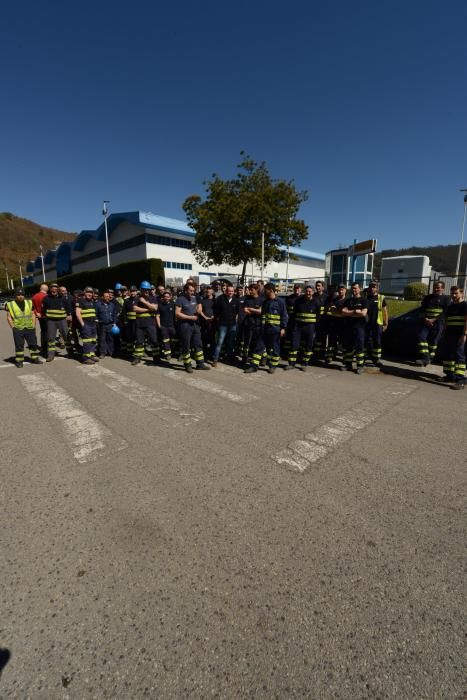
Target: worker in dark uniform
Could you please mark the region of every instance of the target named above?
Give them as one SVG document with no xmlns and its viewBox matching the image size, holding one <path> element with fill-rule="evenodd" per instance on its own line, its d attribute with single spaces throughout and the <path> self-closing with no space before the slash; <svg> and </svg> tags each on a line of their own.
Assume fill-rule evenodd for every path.
<svg viewBox="0 0 467 700">
<path fill-rule="evenodd" d="M 453 286 L 450 291 L 451 293 L 451 301 L 446 310 L 444 335 L 441 346 L 442 350 L 443 367 L 445 374 L 445 381 L 453 383 L 452 389 L 464 389 L 465 385 L 466 361 L 465 349 L 467 334 L 467 303 L 463 297 L 463 292 L 461 288 L 457 286 Z"/>
<path fill-rule="evenodd" d="M 305 286 L 304 294 L 297 297 L 294 304 L 293 314 L 294 320 L 294 327 L 292 337 L 292 345 L 289 355 L 289 364 L 285 369 L 294 369 L 296 366 L 299 350 L 301 354 L 300 361 L 300 370 L 305 371 L 312 358 L 315 335 L 316 324 L 320 314 L 321 306 L 320 300 L 314 297 L 312 285 Z"/>
<path fill-rule="evenodd" d="M 329 365 L 334 356 L 334 352 L 331 340 L 332 338 L 332 311 L 331 309 L 337 296 L 334 286 L 330 285 L 326 290 L 324 310 L 320 317 L 320 323 L 323 327 L 324 343 L 324 361 L 325 365 Z"/>
<path fill-rule="evenodd" d="M 344 336 L 344 359 L 345 369 L 352 371 L 352 364 L 354 355 L 356 360 L 356 374 L 362 374 L 363 372 L 365 357 L 365 328 L 367 312 L 367 300 L 362 297 L 360 286 L 356 281 L 351 286 L 351 296 L 343 305 L 341 311 L 345 321 Z"/>
<path fill-rule="evenodd" d="M 57 331 L 61 336 L 70 355 L 71 349 L 68 338 L 68 322 L 71 321 L 71 308 L 67 298 L 59 295 L 59 289 L 56 283 L 49 284 L 49 291 L 42 303 L 43 316 L 47 319 L 47 329 L 48 347 L 47 362 L 53 361 L 56 353 L 56 343 Z"/>
<path fill-rule="evenodd" d="M 200 323 L 201 333 L 203 346 L 204 356 L 207 361 L 212 360 L 212 354 L 215 344 L 214 308 L 214 292 L 213 287 L 208 285 L 204 289 L 204 293 L 198 306 L 198 315 Z"/>
<path fill-rule="evenodd" d="M 420 357 L 415 363 L 420 366 L 426 366 L 433 360 L 436 354 L 439 339 L 443 331 L 445 313 L 450 301 L 449 297 L 444 293 L 445 285 L 443 281 L 435 281 L 433 289 L 433 293 L 424 297 L 421 306 L 421 324 L 418 336 L 418 349 Z"/>
<path fill-rule="evenodd" d="M 145 339 L 148 338 L 151 345 L 154 350 L 154 361 L 156 361 L 158 356 L 155 351 L 158 345 L 157 332 L 155 317 L 157 310 L 157 305 L 149 301 L 151 285 L 148 281 L 143 281 L 140 286 L 140 295 L 132 309 L 136 312 L 135 331 L 135 345 L 134 356 L 132 362 L 133 367 L 137 365 L 143 360 L 145 349 Z"/>
<path fill-rule="evenodd" d="M 96 356 L 97 335 L 96 318 L 96 303 L 93 298 L 93 287 L 85 287 L 84 292 L 82 297 L 76 300 L 75 312 L 76 320 L 80 327 L 80 332 L 82 344 L 82 360 L 84 364 L 92 365 L 99 360 Z"/>
<path fill-rule="evenodd" d="M 103 358 L 114 355 L 114 337 L 112 329 L 117 323 L 120 306 L 116 304 L 111 297 L 112 290 L 108 289 L 102 293 L 102 297 L 95 304 L 98 335 L 99 356 Z"/>
<path fill-rule="evenodd" d="M 314 295 L 315 299 L 319 301 L 320 305 L 320 311 L 316 326 L 316 335 L 314 349 L 313 359 L 316 360 L 324 359 L 326 348 L 326 322 L 323 322 L 325 311 L 327 295 L 326 295 L 324 282 L 318 280 L 315 284 L 315 291 Z"/>
<path fill-rule="evenodd" d="M 243 308 L 245 316 L 242 328 L 242 359 L 245 366 L 250 366 L 253 352 L 257 346 L 262 337 L 261 310 L 264 301 L 259 295 L 259 286 L 253 283 L 248 286 L 248 293 L 245 297 Z M 262 358 L 258 357 L 258 365 Z"/>
<path fill-rule="evenodd" d="M 261 361 L 264 349 L 266 349 L 269 364 L 268 371 L 271 375 L 274 373 L 279 363 L 280 357 L 280 339 L 285 336 L 288 318 L 285 304 L 281 298 L 277 297 L 274 284 L 268 282 L 264 287 L 265 300 L 262 305 L 261 313 L 262 329 L 262 334 L 253 351 L 251 367 L 244 371 L 247 373 L 256 372 Z"/>
<path fill-rule="evenodd" d="M 376 282 L 370 282 L 366 297 L 368 305 L 367 321 L 365 329 L 366 338 L 365 343 L 367 358 L 377 367 L 381 367 L 382 347 L 382 337 L 388 326 L 388 311 L 386 301 L 384 297 L 378 290 L 378 286 Z"/>
<path fill-rule="evenodd" d="M 327 355 L 326 357 L 329 364 L 331 360 L 336 360 L 338 355 L 339 348 L 343 346 L 344 342 L 344 333 L 345 323 L 341 311 L 343 306 L 346 302 L 347 289 L 345 284 L 339 284 L 338 288 L 337 295 L 327 308 L 330 315 L 330 319 L 328 337 L 328 345 L 326 349 Z"/>
<path fill-rule="evenodd" d="M 302 285 L 296 282 L 293 286 L 293 293 L 287 296 L 285 300 L 288 320 L 285 336 L 283 340 L 283 354 L 285 359 L 290 359 L 289 354 L 292 347 L 292 338 L 294 326 L 294 305 L 297 299 L 302 293 Z"/>
<path fill-rule="evenodd" d="M 138 303 L 138 289 L 135 285 L 131 285 L 129 291 L 129 296 L 125 298 L 122 311 L 123 332 L 124 340 L 124 350 L 127 357 L 133 358 L 135 349 L 136 329 L 136 312 L 133 307 Z"/>
<path fill-rule="evenodd" d="M 29 349 L 32 364 L 41 364 L 35 328 L 36 324 L 36 314 L 31 300 L 26 300 L 24 289 L 20 288 L 15 288 L 15 299 L 6 303 L 7 317 L 7 322 L 12 330 L 15 347 L 15 365 L 18 369 L 23 367 L 25 342 Z"/>
<path fill-rule="evenodd" d="M 193 349 L 195 354 L 196 368 L 200 370 L 208 370 L 211 368 L 205 364 L 199 321 L 198 304 L 195 294 L 195 285 L 187 283 L 184 288 L 184 294 L 177 298 L 175 312 L 178 323 L 178 330 L 180 341 L 182 358 L 185 369 L 188 373 L 192 373 L 193 369 L 191 359 L 191 350 Z"/>
<path fill-rule="evenodd" d="M 156 318 L 156 324 L 158 328 L 161 342 L 161 356 L 168 363 L 172 356 L 172 343 L 176 336 L 175 321 L 175 305 L 170 291 L 166 290 L 159 295 L 159 300 Z"/>
</svg>

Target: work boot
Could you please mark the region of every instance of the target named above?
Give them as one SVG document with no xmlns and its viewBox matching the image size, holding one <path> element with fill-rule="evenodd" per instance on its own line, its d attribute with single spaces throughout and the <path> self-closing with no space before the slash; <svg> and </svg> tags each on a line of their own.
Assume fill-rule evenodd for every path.
<svg viewBox="0 0 467 700">
<path fill-rule="evenodd" d="M 271 366 L 267 368 L 269 369 L 267 370 L 269 374 L 274 374 L 274 373 L 276 369 L 275 367 Z"/>
<path fill-rule="evenodd" d="M 99 362 L 99 358 L 95 355 L 90 358 L 91 359 L 93 363 L 97 363 Z"/>
<path fill-rule="evenodd" d="M 31 359 L 31 363 L 37 365 L 42 364 L 41 360 L 38 358 L 33 358 L 35 359 Z"/>
<path fill-rule="evenodd" d="M 197 363 L 196 368 L 198 370 L 209 370 L 211 369 L 208 365 L 203 362 L 198 364 Z"/>
<path fill-rule="evenodd" d="M 212 361 L 211 364 L 212 367 L 215 368 L 217 367 L 218 363 L 217 361 Z"/>
<path fill-rule="evenodd" d="M 140 363 L 140 359 L 136 358 L 134 358 L 131 363 L 132 366 L 136 366 Z"/>
<path fill-rule="evenodd" d="M 296 368 L 296 365 L 294 364 L 288 364 L 290 365 L 286 365 L 284 368 L 285 371 L 292 370 Z"/>
<path fill-rule="evenodd" d="M 94 363 L 91 358 L 87 358 L 83 360 L 83 364 L 88 365 L 94 365 Z"/>
<path fill-rule="evenodd" d="M 306 372 L 307 370 L 307 365 L 302 365 L 298 368 L 303 372 Z"/>
<path fill-rule="evenodd" d="M 255 373 L 258 371 L 257 367 L 252 365 L 245 369 L 244 368 L 244 373 L 249 374 Z"/>
<path fill-rule="evenodd" d="M 15 367 L 19 369 L 23 368 L 23 362 L 15 362 Z"/>
<path fill-rule="evenodd" d="M 193 368 L 191 364 L 190 365 L 186 365 L 185 367 L 185 371 L 188 373 L 193 373 Z"/>
<path fill-rule="evenodd" d="M 455 382 L 453 386 L 451 388 L 454 390 L 463 390 L 465 387 L 465 383 L 463 382 Z"/>
<path fill-rule="evenodd" d="M 356 372 L 357 375 L 360 375 L 364 373 L 364 369 L 361 367 L 357 367 Z"/>
<path fill-rule="evenodd" d="M 55 356 L 53 355 L 48 355 L 46 361 L 47 362 L 51 362 L 53 361 Z"/>
</svg>

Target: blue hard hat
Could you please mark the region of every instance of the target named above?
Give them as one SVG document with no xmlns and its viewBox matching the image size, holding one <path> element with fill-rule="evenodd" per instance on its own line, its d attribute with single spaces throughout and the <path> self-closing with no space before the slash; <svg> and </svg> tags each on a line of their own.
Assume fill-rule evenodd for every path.
<svg viewBox="0 0 467 700">
<path fill-rule="evenodd" d="M 114 286 L 114 289 L 117 290 L 121 290 L 122 288 L 122 284 L 117 282 Z"/>
<path fill-rule="evenodd" d="M 151 283 L 147 281 L 142 281 L 140 285 L 140 289 L 150 290 L 151 288 Z"/>
<path fill-rule="evenodd" d="M 117 325 L 113 325 L 111 331 L 111 332 L 113 335 L 117 335 L 120 334 L 120 329 Z"/>
</svg>

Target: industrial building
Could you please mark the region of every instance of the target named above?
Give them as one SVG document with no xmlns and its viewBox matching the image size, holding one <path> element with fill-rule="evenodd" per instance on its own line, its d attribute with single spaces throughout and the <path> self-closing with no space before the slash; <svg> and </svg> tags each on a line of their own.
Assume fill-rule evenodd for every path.
<svg viewBox="0 0 467 700">
<path fill-rule="evenodd" d="M 429 257 L 421 255 L 417 256 L 406 255 L 393 257 L 383 258 L 381 262 L 380 285 L 381 291 L 387 294 L 391 294 L 397 296 L 403 296 L 405 287 L 410 283 L 415 282 L 423 282 L 429 286 L 432 275 L 432 269 L 430 263 Z"/>
<path fill-rule="evenodd" d="M 181 284 L 189 277 L 197 278 L 200 283 L 223 277 L 234 279 L 241 274 L 241 266 L 236 267 L 225 265 L 203 268 L 194 257 L 192 251 L 194 232 L 185 222 L 142 211 L 111 214 L 107 219 L 110 260 L 112 265 L 149 258 L 158 258 L 163 260 L 167 284 Z M 24 279 L 24 284 L 38 284 L 44 280 L 51 281 L 68 274 L 99 269 L 107 266 L 107 257 L 105 227 L 104 222 L 96 229 L 81 231 L 74 241 L 61 243 L 58 247 L 45 253 L 43 261 L 41 255 L 27 265 L 28 277 Z M 290 247 L 289 262 L 268 262 L 265 266 L 263 278 L 278 281 L 285 281 L 287 273 L 289 281 L 298 280 L 314 281 L 324 276 L 325 255 L 300 248 Z M 261 276 L 261 269 L 256 263 L 248 266 L 246 273 L 248 278 L 257 278 Z M 124 282 L 140 282 L 133 280 L 120 280 Z"/>
</svg>

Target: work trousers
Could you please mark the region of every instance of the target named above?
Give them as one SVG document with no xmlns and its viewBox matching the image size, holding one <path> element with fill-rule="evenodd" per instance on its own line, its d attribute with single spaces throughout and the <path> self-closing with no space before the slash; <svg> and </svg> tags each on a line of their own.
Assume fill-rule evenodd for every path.
<svg viewBox="0 0 467 700">
<path fill-rule="evenodd" d="M 345 333 L 344 332 L 344 328 L 345 324 L 344 319 L 333 317 L 330 319 L 329 326 L 328 345 L 326 351 L 326 358 L 329 361 L 336 358 L 338 352 L 339 346 L 343 346 Z"/>
<path fill-rule="evenodd" d="M 82 344 L 82 356 L 84 360 L 94 357 L 95 355 L 97 340 L 97 334 L 96 323 L 97 322 L 83 319 L 85 324 L 80 328 L 80 333 Z"/>
<path fill-rule="evenodd" d="M 365 330 L 365 341 L 367 356 L 372 362 L 376 364 L 380 362 L 382 355 L 382 344 L 383 326 L 376 323 L 367 323 Z"/>
<path fill-rule="evenodd" d="M 207 320 L 202 319 L 200 325 L 202 341 L 204 352 L 206 358 L 211 358 L 212 354 L 215 344 L 215 329 L 213 320 Z"/>
<path fill-rule="evenodd" d="M 68 337 L 68 324 L 66 319 L 56 320 L 47 319 L 47 328 L 48 350 L 48 357 L 51 358 L 55 357 L 57 333 L 59 333 L 63 340 L 66 348 L 68 352 L 71 352 L 71 344 Z"/>
<path fill-rule="evenodd" d="M 42 355 L 45 357 L 47 356 L 48 346 L 48 333 L 47 328 L 48 322 L 46 317 L 39 318 L 40 334 L 40 346 Z"/>
<path fill-rule="evenodd" d="M 145 340 L 147 339 L 152 347 L 154 357 L 158 356 L 158 345 L 157 328 L 154 320 L 152 317 L 146 325 L 140 325 L 136 320 L 134 358 L 140 360 L 144 357 L 145 345 Z"/>
<path fill-rule="evenodd" d="M 15 348 L 15 363 L 22 364 L 24 360 L 24 350 L 25 344 L 26 342 L 30 352 L 31 360 L 37 360 L 39 355 L 39 351 L 35 329 L 25 329 L 21 330 L 13 327 L 13 336 Z"/>
<path fill-rule="evenodd" d="M 437 351 L 438 343 L 442 333 L 444 325 L 442 320 L 438 320 L 431 326 L 427 326 L 422 322 L 418 335 L 418 349 L 420 357 L 428 362 L 429 361 L 434 359 Z"/>
<path fill-rule="evenodd" d="M 294 328 L 292 338 L 292 346 L 289 355 L 289 364 L 293 366 L 296 364 L 299 352 L 300 352 L 301 365 L 307 365 L 310 361 L 312 359 L 316 328 L 314 323 L 303 324 L 297 323 Z"/>
<path fill-rule="evenodd" d="M 442 342 L 442 346 L 443 370 L 447 377 L 457 382 L 465 383 L 466 362 L 464 337 L 457 334 L 446 333 Z"/>
<path fill-rule="evenodd" d="M 328 319 L 325 315 L 321 315 L 317 321 L 316 326 L 314 348 L 314 354 L 317 359 L 325 357 L 327 334 L 327 323 Z"/>
<path fill-rule="evenodd" d="M 257 365 L 261 359 L 264 349 L 266 349 L 269 367 L 277 367 L 280 359 L 280 327 L 268 324 L 263 327 L 261 341 L 256 347 L 254 355 L 254 359 L 260 358 Z"/>
<path fill-rule="evenodd" d="M 242 336 L 241 340 L 242 356 L 243 361 L 246 362 L 251 358 L 260 340 L 262 344 L 262 328 L 260 323 L 254 324 L 244 322 L 242 329 Z M 263 344 L 263 351 L 264 349 L 264 342 Z M 258 363 L 259 364 L 261 357 Z"/>
<path fill-rule="evenodd" d="M 136 320 L 127 320 L 123 327 L 122 332 L 122 349 L 129 355 L 133 355 L 134 351 L 134 347 L 136 335 Z"/>
<path fill-rule="evenodd" d="M 176 331 L 174 326 L 162 326 L 161 324 L 159 331 L 160 331 L 161 345 L 161 350 L 163 358 L 167 360 L 171 359 L 172 353 L 172 342 L 176 335 Z"/>
<path fill-rule="evenodd" d="M 200 326 L 195 322 L 183 321 L 179 323 L 178 331 L 180 342 L 182 360 L 185 367 L 191 366 L 191 351 L 193 348 L 196 364 L 199 365 L 204 363 L 204 357 Z"/>
<path fill-rule="evenodd" d="M 113 355 L 114 351 L 114 338 L 111 330 L 114 324 L 110 323 L 99 323 L 98 330 L 99 356 L 104 357 L 107 355 Z"/>
<path fill-rule="evenodd" d="M 364 366 L 365 354 L 365 325 L 358 323 L 347 321 L 348 325 L 345 331 L 344 344 L 344 362 L 349 368 L 352 364 L 353 358 L 355 357 L 357 368 L 360 368 Z"/>
</svg>

